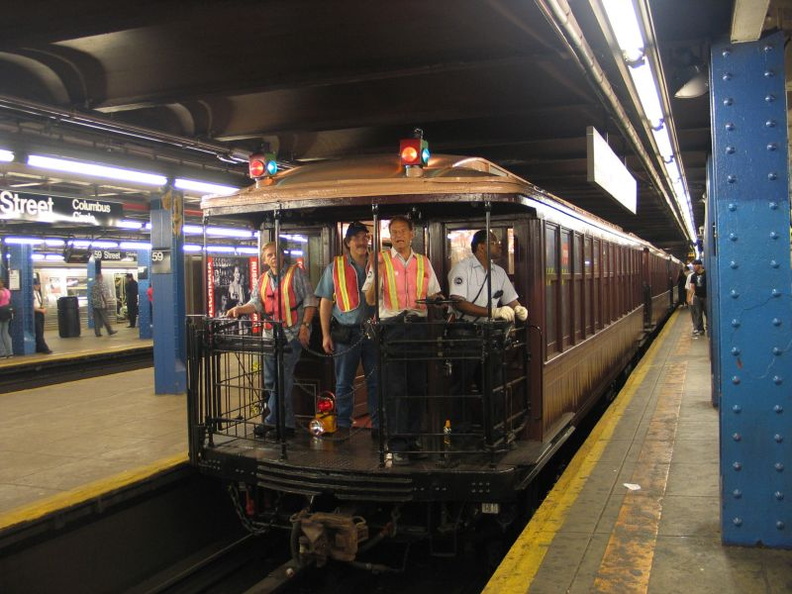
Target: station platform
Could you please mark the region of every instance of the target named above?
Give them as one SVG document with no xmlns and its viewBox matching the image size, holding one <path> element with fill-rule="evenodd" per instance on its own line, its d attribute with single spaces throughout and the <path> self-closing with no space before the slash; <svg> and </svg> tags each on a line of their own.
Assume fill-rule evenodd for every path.
<svg viewBox="0 0 792 594">
<path fill-rule="evenodd" d="M 666 594 L 728 594 L 779 593 L 792 591 L 792 551 L 725 546 L 721 542 L 719 476 L 719 416 L 711 401 L 709 342 L 706 337 L 692 337 L 689 312 L 682 308 L 674 314 L 503 561 L 484 590 L 485 594 L 578 594 L 596 592 Z"/>
<path fill-rule="evenodd" d="M 0 531 L 13 525 L 32 520 L 142 479 L 187 460 L 186 395 L 154 395 L 154 367 L 139 369 L 0 394 Z M 56 333 L 45 332 L 45 338 L 54 354 L 39 354 L 0 359 L 0 372 L 10 367 L 26 367 L 25 373 L 40 373 L 42 366 L 59 364 L 79 370 L 89 365 L 102 365 L 100 356 L 127 351 L 152 348 L 152 339 L 139 339 L 138 330 L 119 325 L 114 336 L 95 337 L 91 330 L 79 337 L 60 339 Z"/>
</svg>

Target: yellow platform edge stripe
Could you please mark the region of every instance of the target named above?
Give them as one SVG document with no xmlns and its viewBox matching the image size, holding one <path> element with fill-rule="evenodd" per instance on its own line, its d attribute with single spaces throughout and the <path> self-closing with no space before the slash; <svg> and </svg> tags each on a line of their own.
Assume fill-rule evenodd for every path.
<svg viewBox="0 0 792 594">
<path fill-rule="evenodd" d="M 587 438 L 566 469 L 515 542 L 489 581 L 481 594 L 524 594 L 528 591 L 558 530 L 562 527 L 567 513 L 571 509 L 602 454 L 625 411 L 655 360 L 657 353 L 673 326 L 672 322 L 678 312 L 674 312 L 659 335 L 629 377 L 621 391 Z"/>
<path fill-rule="evenodd" d="M 18 524 L 38 519 L 58 510 L 68 508 L 85 502 L 133 483 L 144 480 L 161 472 L 168 470 L 188 461 L 187 453 L 181 453 L 157 461 L 145 466 L 122 472 L 114 475 L 41 500 L 32 504 L 16 508 L 0 516 L 0 531 Z"/>
</svg>

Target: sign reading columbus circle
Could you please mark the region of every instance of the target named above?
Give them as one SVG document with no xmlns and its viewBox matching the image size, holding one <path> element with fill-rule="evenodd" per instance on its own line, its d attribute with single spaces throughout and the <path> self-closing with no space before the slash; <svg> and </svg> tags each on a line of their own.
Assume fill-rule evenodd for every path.
<svg viewBox="0 0 792 594">
<path fill-rule="evenodd" d="M 123 205 L 116 203 L 105 202 L 84 198 L 72 198 L 26 193 L 19 193 L 5 189 L 0 191 L 0 220 L 12 220 L 49 223 L 68 222 L 85 224 L 105 227 L 117 225 L 123 217 Z"/>
</svg>

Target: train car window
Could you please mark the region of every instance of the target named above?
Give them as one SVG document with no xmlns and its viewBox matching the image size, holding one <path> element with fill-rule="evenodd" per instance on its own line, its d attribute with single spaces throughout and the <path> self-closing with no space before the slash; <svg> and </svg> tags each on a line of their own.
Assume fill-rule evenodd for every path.
<svg viewBox="0 0 792 594">
<path fill-rule="evenodd" d="M 574 318 L 573 317 L 574 331 L 573 337 L 576 343 L 581 340 L 584 334 L 583 323 L 583 306 L 584 300 L 583 271 L 582 267 L 583 257 L 583 239 L 581 233 L 575 233 L 573 237 L 574 243 L 572 263 L 573 275 L 573 296 Z"/>
<path fill-rule="evenodd" d="M 566 229 L 561 229 L 561 296 L 560 313 L 562 333 L 562 350 L 571 344 L 571 326 L 573 302 L 571 295 L 572 290 L 571 267 L 570 269 L 572 248 L 571 241 L 571 232 Z"/>
<path fill-rule="evenodd" d="M 592 238 L 587 236 L 584 241 L 584 254 L 583 258 L 584 270 L 584 280 L 586 288 L 584 300 L 585 318 L 585 334 L 590 335 L 594 333 L 594 313 L 596 294 L 595 296 L 593 272 L 594 271 L 592 245 Z"/>
<path fill-rule="evenodd" d="M 545 333 L 548 359 L 552 353 L 559 352 L 558 337 L 558 303 L 560 296 L 560 258 L 558 246 L 558 234 L 559 230 L 556 225 L 547 224 L 545 231 L 545 275 L 546 281 L 545 285 L 546 321 Z"/>
<path fill-rule="evenodd" d="M 593 253 L 592 260 L 593 266 L 594 288 L 593 310 L 594 320 L 594 332 L 602 328 L 602 311 L 601 307 L 602 301 L 601 255 L 601 240 L 596 238 L 593 242 Z"/>
</svg>

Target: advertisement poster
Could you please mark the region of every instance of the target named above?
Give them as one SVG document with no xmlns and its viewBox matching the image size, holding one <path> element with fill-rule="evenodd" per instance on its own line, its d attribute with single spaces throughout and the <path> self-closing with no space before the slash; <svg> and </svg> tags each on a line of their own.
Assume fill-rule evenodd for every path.
<svg viewBox="0 0 792 594">
<path fill-rule="evenodd" d="M 258 259 L 254 257 L 234 257 L 208 256 L 207 261 L 208 297 L 207 308 L 209 317 L 221 317 L 231 308 L 237 305 L 245 304 L 250 298 L 253 287 L 258 278 Z M 243 315 L 243 319 L 248 317 Z"/>
</svg>

